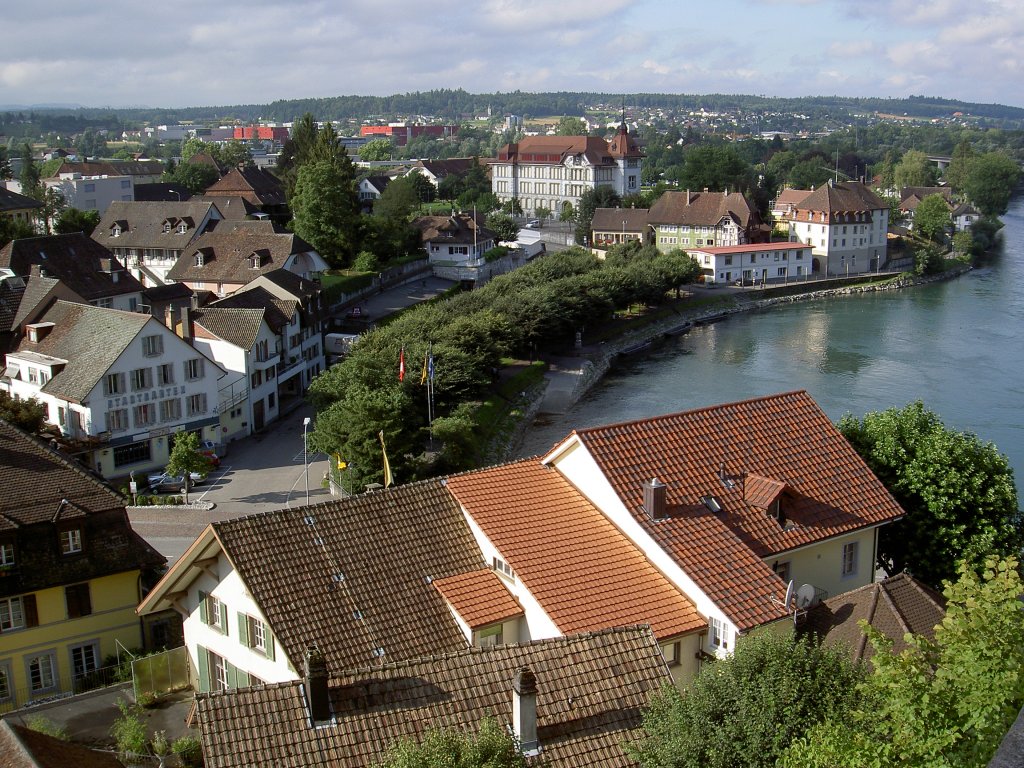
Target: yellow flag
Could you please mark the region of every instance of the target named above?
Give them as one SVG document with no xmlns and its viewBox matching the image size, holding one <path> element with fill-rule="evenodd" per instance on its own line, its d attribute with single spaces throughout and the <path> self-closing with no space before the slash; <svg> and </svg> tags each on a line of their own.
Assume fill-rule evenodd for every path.
<svg viewBox="0 0 1024 768">
<path fill-rule="evenodd" d="M 384 476 L 384 487 L 387 488 L 393 484 L 393 478 L 388 458 L 386 452 L 383 429 L 378 434 L 378 435 L 382 448 Z"/>
<path fill-rule="evenodd" d="M 425 384 L 427 380 L 428 374 L 428 356 L 426 352 L 424 355 L 424 361 L 421 376 L 420 386 Z"/>
</svg>

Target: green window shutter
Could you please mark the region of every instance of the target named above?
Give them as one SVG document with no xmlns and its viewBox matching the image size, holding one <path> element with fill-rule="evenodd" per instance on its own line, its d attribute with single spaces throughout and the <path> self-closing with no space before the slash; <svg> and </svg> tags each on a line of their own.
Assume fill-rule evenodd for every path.
<svg viewBox="0 0 1024 768">
<path fill-rule="evenodd" d="M 250 679 L 249 674 L 247 671 L 240 669 L 236 669 L 238 687 L 246 687 L 250 686 Z"/>
<path fill-rule="evenodd" d="M 221 626 L 223 629 L 223 635 L 229 635 L 228 620 L 228 611 L 227 607 L 225 603 L 221 602 L 220 605 L 221 622 Z"/>
<path fill-rule="evenodd" d="M 224 663 L 226 668 L 226 672 L 228 687 L 230 689 L 234 689 L 238 687 L 238 669 L 225 659 Z"/>
<path fill-rule="evenodd" d="M 272 661 L 275 660 L 275 638 L 268 625 L 264 624 L 264 628 L 266 648 L 266 655 L 268 659 Z"/>
<path fill-rule="evenodd" d="M 199 606 L 201 621 L 205 624 L 209 623 L 207 600 L 207 593 L 200 591 L 199 596 L 200 603 Z"/>
<path fill-rule="evenodd" d="M 248 626 L 248 616 L 240 612 L 237 615 L 238 620 L 239 642 L 243 645 L 249 647 L 250 645 Z"/>
<path fill-rule="evenodd" d="M 197 646 L 198 658 L 199 684 L 199 692 L 210 692 L 210 680 L 209 657 L 208 652 L 203 646 Z"/>
</svg>

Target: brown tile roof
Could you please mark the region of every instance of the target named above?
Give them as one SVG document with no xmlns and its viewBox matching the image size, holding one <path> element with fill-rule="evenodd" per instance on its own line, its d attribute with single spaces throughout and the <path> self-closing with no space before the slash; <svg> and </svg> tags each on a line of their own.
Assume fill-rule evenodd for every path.
<svg viewBox="0 0 1024 768">
<path fill-rule="evenodd" d="M 648 225 L 648 209 L 624 208 L 597 208 L 594 213 L 590 230 L 597 232 L 645 232 Z"/>
<path fill-rule="evenodd" d="M 460 509 L 439 481 L 431 480 L 304 508 L 278 511 L 212 524 L 216 535 L 297 670 L 301 668 L 304 651 L 315 642 L 323 652 L 331 669 L 337 670 L 463 648 L 467 642 L 444 601 L 429 581 L 479 569 L 485 565 Z M 377 648 L 384 648 L 383 659 L 373 655 Z"/>
<path fill-rule="evenodd" d="M 262 169 L 254 168 L 233 168 L 205 191 L 204 197 L 241 197 L 251 204 L 262 207 L 271 206 L 283 206 L 287 203 L 283 185 L 274 175 Z"/>
<path fill-rule="evenodd" d="M 650 624 L 660 640 L 705 628 L 707 624 L 690 601 L 669 582 L 619 530 L 557 471 L 541 464 L 535 458 L 448 478 L 448 488 L 492 543 L 563 634 L 641 623 Z"/>
<path fill-rule="evenodd" d="M 0 185 L 0 213 L 33 209 L 42 209 L 43 203 L 34 199 L 9 190 Z"/>
<path fill-rule="evenodd" d="M 123 768 L 123 764 L 112 754 L 97 751 L 32 730 L 5 720 L 0 720 L 0 768 L 66 768 L 73 765 L 77 768 Z"/>
<path fill-rule="evenodd" d="M 203 196 L 193 199 L 203 199 L 213 201 L 223 218 L 229 220 L 245 220 L 252 214 L 259 211 L 259 207 L 241 196 L 221 195 L 207 197 Z"/>
<path fill-rule="evenodd" d="M 0 249 L 0 267 L 10 268 L 16 275 L 25 276 L 30 275 L 32 265 L 38 265 L 47 272 L 47 276 L 59 279 L 77 294 L 87 301 L 142 291 L 144 286 L 114 259 L 110 251 L 81 232 L 69 234 L 44 236 L 14 240 Z M 104 264 L 116 270 L 117 278 L 116 283 L 112 275 L 104 270 Z"/>
<path fill-rule="evenodd" d="M 889 492 L 806 392 L 797 391 L 575 432 L 629 512 L 742 630 L 779 617 L 782 611 L 771 603 L 771 595 L 780 596 L 785 587 L 762 559 L 801 546 L 901 517 L 903 512 Z M 744 488 L 752 473 L 786 486 L 781 505 L 783 522 L 744 500 Z M 655 476 L 667 485 L 668 519 L 652 521 L 643 508 L 642 483 Z M 721 512 L 712 512 L 701 500 L 712 495 L 720 502 Z M 557 461 L 558 447 L 545 459 Z"/>
<path fill-rule="evenodd" d="M 49 178 L 57 179 L 63 173 L 78 173 L 83 176 L 100 176 L 104 175 L 113 176 L 161 176 L 165 170 L 163 162 L 159 160 L 118 160 L 96 161 L 77 161 L 73 162 L 65 160 L 53 173 Z"/>
<path fill-rule="evenodd" d="M 651 225 L 668 224 L 696 226 L 716 226 L 725 218 L 732 218 L 741 229 L 759 222 L 755 211 L 743 194 L 736 192 L 729 193 L 713 192 L 666 191 L 649 210 L 648 220 Z"/>
<path fill-rule="evenodd" d="M 0 580 L 0 597 L 146 567 L 162 565 L 166 560 L 134 533 L 129 524 L 125 510 L 126 500 L 103 481 L 84 470 L 80 465 L 0 418 L 0 475 L 3 479 L 3 489 L 0 495 L 0 533 L 14 533 L 16 540 L 16 570 Z M 53 523 L 73 518 L 82 520 L 84 549 L 87 556 L 67 558 L 58 553 Z"/>
<path fill-rule="evenodd" d="M 278 298 L 261 286 L 237 291 L 229 296 L 211 303 L 209 307 L 214 309 L 251 310 L 259 310 L 270 328 L 276 333 L 280 333 L 282 329 L 290 323 L 299 307 L 299 301 Z M 285 270 L 274 270 L 279 273 Z"/>
<path fill-rule="evenodd" d="M 486 568 L 437 580 L 433 582 L 435 588 L 462 619 L 474 630 L 519 616 L 523 616 L 523 609 L 494 571 Z"/>
<path fill-rule="evenodd" d="M 868 185 L 857 182 L 842 182 L 834 183 L 830 181 L 812 192 L 795 205 L 796 210 L 833 213 L 854 213 L 861 212 L 868 213 L 875 210 L 883 209 L 888 210 L 888 204 L 877 195 Z"/>
<path fill-rule="evenodd" d="M 615 164 L 616 157 L 623 156 L 638 157 L 643 156 L 631 138 L 627 135 L 624 140 L 618 133 L 611 144 L 601 137 L 585 136 L 540 136 L 526 137 L 516 143 L 507 144 L 499 149 L 496 161 L 535 164 L 562 164 L 568 156 L 583 156 L 593 165 L 607 166 Z"/>
<path fill-rule="evenodd" d="M 170 250 L 182 250 L 201 233 L 196 229 L 210 214 L 213 203 L 192 198 L 185 202 L 133 202 L 115 201 L 110 204 L 92 235 L 95 241 L 108 248 L 154 248 Z M 121 233 L 115 237 L 112 233 L 115 223 L 120 223 Z M 184 221 L 188 229 L 183 233 L 177 233 L 178 225 Z M 163 232 L 165 222 L 172 226 L 168 233 Z"/>
<path fill-rule="evenodd" d="M 296 235 L 281 228 L 268 221 L 222 221 L 201 235 L 188 246 L 168 273 L 168 280 L 183 281 L 220 282 L 245 284 L 257 276 L 283 267 L 291 256 L 315 251 L 313 247 Z M 261 254 L 261 265 L 256 268 L 251 267 L 249 257 L 255 253 Z M 201 251 L 204 255 L 204 266 L 195 267 L 195 254 Z"/>
<path fill-rule="evenodd" d="M 435 241 L 441 243 L 464 244 L 472 244 L 496 239 L 496 234 L 478 223 L 471 214 L 458 213 L 450 216 L 422 216 L 417 218 L 412 222 L 412 226 L 419 230 L 422 242 Z"/>
<path fill-rule="evenodd" d="M 938 194 L 949 202 L 952 202 L 953 189 L 948 186 L 933 186 L 929 187 L 905 187 L 901 189 L 900 195 L 901 203 L 911 196 L 918 198 L 918 200 L 923 200 L 924 198 L 933 194 Z"/>
<path fill-rule="evenodd" d="M 854 660 L 869 660 L 875 653 L 858 622 L 864 620 L 894 641 L 893 650 L 898 653 L 907 647 L 904 636 L 909 633 L 930 638 L 934 637 L 934 629 L 945 616 L 945 598 L 905 572 L 828 599 L 809 610 L 802 631 L 814 634 L 824 643 L 830 645 L 843 644 L 848 647 Z"/>
<path fill-rule="evenodd" d="M 553 768 L 563 766 L 634 766 L 623 745 L 639 737 L 641 718 L 653 694 L 671 679 L 649 627 L 632 627 L 487 649 L 470 649 L 447 655 L 345 673 L 330 682 L 329 694 L 334 720 L 311 729 L 300 681 L 197 696 L 196 710 L 206 764 L 226 768 L 270 764 L 283 768 L 320 765 L 354 768 L 374 765 L 402 738 L 417 738 L 429 727 L 475 730 L 486 715 L 506 726 L 512 721 L 512 679 L 518 669 L 527 665 L 537 678 L 537 722 L 542 761 Z"/>
<path fill-rule="evenodd" d="M 802 200 L 811 194 L 812 190 L 805 190 L 788 188 L 780 191 L 776 200 L 776 207 L 791 206 L 795 206 Z"/>
<path fill-rule="evenodd" d="M 265 309 L 220 308 L 212 305 L 203 309 L 193 310 L 192 315 L 196 326 L 203 328 L 215 337 L 228 342 L 239 348 L 247 351 L 252 349 L 256 341 L 265 313 Z"/>
</svg>

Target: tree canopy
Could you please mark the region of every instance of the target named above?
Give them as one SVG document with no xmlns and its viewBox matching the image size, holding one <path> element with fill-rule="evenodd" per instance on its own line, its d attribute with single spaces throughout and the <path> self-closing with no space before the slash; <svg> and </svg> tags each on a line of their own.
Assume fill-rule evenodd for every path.
<svg viewBox="0 0 1024 768">
<path fill-rule="evenodd" d="M 998 216 L 1006 212 L 1010 197 L 1020 177 L 1020 167 L 1012 158 L 1000 152 L 989 152 L 970 161 L 964 187 L 967 196 L 983 215 L 991 217 Z"/>
<path fill-rule="evenodd" d="M 556 135 L 563 136 L 583 136 L 587 135 L 587 126 L 585 122 L 582 118 L 571 116 L 564 116 L 560 118 L 555 130 Z"/>
<path fill-rule="evenodd" d="M 392 143 L 389 139 L 383 138 L 369 140 L 358 148 L 358 155 L 361 160 L 369 162 L 390 160 L 393 154 L 394 148 Z"/>
<path fill-rule="evenodd" d="M 299 169 L 294 192 L 290 202 L 293 216 L 293 227 L 295 232 L 315 247 L 324 258 L 335 267 L 349 264 L 360 249 L 362 228 L 358 195 L 353 166 L 346 156 L 343 161 L 321 159 L 308 162 Z"/>
<path fill-rule="evenodd" d="M 188 492 L 190 485 L 190 474 L 194 472 L 204 475 L 210 471 L 211 465 L 210 459 L 199 451 L 198 435 L 194 432 L 181 432 L 176 434 L 166 469 L 169 474 L 183 477 L 185 485 L 185 501 L 188 502 Z"/>
<path fill-rule="evenodd" d="M 611 186 L 599 186 L 595 188 L 589 188 L 583 192 L 576 213 L 575 242 L 580 245 L 590 241 L 593 215 L 597 208 L 617 208 L 621 203 L 621 198 Z"/>
<path fill-rule="evenodd" d="M 936 243 L 943 243 L 950 229 L 951 223 L 950 208 L 942 194 L 933 194 L 925 197 L 919 204 L 914 214 L 914 230 L 923 237 Z"/>
<path fill-rule="evenodd" d="M 11 395 L 4 391 L 0 391 L 0 417 L 23 430 L 30 433 L 38 432 L 46 422 L 47 414 L 47 405 L 34 398 L 15 400 Z"/>
<path fill-rule="evenodd" d="M 1012 467 L 992 443 L 984 443 L 972 434 L 949 429 L 919 401 L 905 407 L 867 414 L 862 420 L 847 414 L 838 427 L 907 513 L 903 519 L 882 528 L 879 537 L 879 563 L 891 575 L 907 569 L 927 583 L 936 586 L 955 575 L 958 560 L 979 562 L 989 554 L 1010 555 L 1020 551 L 1022 539 L 1022 525 Z"/>
<path fill-rule="evenodd" d="M 894 182 L 897 189 L 901 189 L 905 187 L 925 187 L 935 185 L 936 170 L 925 153 L 917 150 L 908 150 L 894 168 Z"/>
<path fill-rule="evenodd" d="M 477 733 L 473 734 L 453 729 L 429 729 L 419 742 L 412 739 L 407 739 L 394 746 L 383 760 L 376 764 L 375 768 L 498 768 L 525 768 L 527 763 L 511 733 L 499 725 L 495 719 L 488 717 L 483 720 Z"/>
</svg>

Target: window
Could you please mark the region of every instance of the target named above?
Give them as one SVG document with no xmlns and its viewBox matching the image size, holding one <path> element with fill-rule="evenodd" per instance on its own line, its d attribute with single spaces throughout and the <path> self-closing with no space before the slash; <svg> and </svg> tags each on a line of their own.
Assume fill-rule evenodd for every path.
<svg viewBox="0 0 1024 768">
<path fill-rule="evenodd" d="M 194 267 L 204 267 L 204 256 L 201 252 L 197 252 L 194 257 Z"/>
<path fill-rule="evenodd" d="M 113 301 L 112 298 L 107 297 L 103 298 L 97 299 L 91 302 L 92 305 L 102 308 L 112 308 Z"/>
<path fill-rule="evenodd" d="M 173 398 L 164 400 L 160 402 L 160 415 L 161 421 L 173 421 L 181 418 L 181 402 L 179 398 Z"/>
<path fill-rule="evenodd" d="M 225 691 L 229 689 L 228 672 L 228 666 L 226 660 L 214 653 L 209 652 L 209 662 L 210 674 L 212 685 L 212 690 L 219 691 Z"/>
<path fill-rule="evenodd" d="M 258 618 L 244 614 L 239 613 L 238 618 L 240 638 L 242 644 L 271 660 L 275 658 L 273 637 L 267 625 Z"/>
<path fill-rule="evenodd" d="M 501 559 L 495 556 L 493 559 L 493 567 L 496 572 L 514 581 L 515 579 L 515 573 L 511 566 Z"/>
<path fill-rule="evenodd" d="M 478 635 L 478 646 L 482 648 L 495 647 L 503 644 L 503 628 L 501 624 L 481 630 Z"/>
<path fill-rule="evenodd" d="M 268 408 L 271 410 L 275 409 L 276 405 L 276 400 L 275 393 L 271 392 L 268 396 Z"/>
<path fill-rule="evenodd" d="M 139 391 L 152 388 L 152 369 L 148 367 L 132 370 L 130 374 L 131 391 Z"/>
<path fill-rule="evenodd" d="M 786 276 L 787 271 L 787 267 L 779 267 L 777 270 L 777 275 L 778 277 L 782 277 Z"/>
<path fill-rule="evenodd" d="M 105 414 L 106 422 L 106 430 L 110 432 L 118 432 L 127 430 L 129 427 L 128 413 L 127 409 L 118 409 L 109 411 Z"/>
<path fill-rule="evenodd" d="M 14 544 L 11 542 L 0 542 L 0 566 L 14 565 L 15 561 L 15 553 Z"/>
<path fill-rule="evenodd" d="M 96 187 L 95 183 L 85 183 L 83 191 L 87 193 L 91 192 L 95 192 Z"/>
<path fill-rule="evenodd" d="M 124 394 L 126 392 L 125 373 L 110 373 L 105 376 L 104 381 L 104 395 Z"/>
<path fill-rule="evenodd" d="M 777 562 L 772 566 L 773 570 L 783 581 L 788 583 L 790 580 L 790 564 L 789 560 L 784 562 Z"/>
<path fill-rule="evenodd" d="M 227 607 L 218 597 L 200 592 L 200 618 L 202 622 L 224 634 L 228 634 L 227 621 Z"/>
<path fill-rule="evenodd" d="M 145 356 L 150 357 L 159 356 L 163 351 L 163 338 L 159 335 L 151 335 L 143 338 L 143 352 Z"/>
<path fill-rule="evenodd" d="M 75 528 L 60 531 L 59 536 L 61 552 L 64 555 L 76 554 L 82 551 L 82 536 L 81 529 Z"/>
<path fill-rule="evenodd" d="M 668 666 L 677 666 L 680 664 L 681 650 L 681 641 L 677 641 L 670 644 L 661 646 L 661 652 Z"/>
<path fill-rule="evenodd" d="M 56 685 L 56 665 L 53 651 L 27 658 L 28 675 L 31 691 L 36 693 L 54 689 Z"/>
<path fill-rule="evenodd" d="M 67 617 L 70 619 L 91 615 L 92 611 L 89 584 L 86 582 L 65 587 L 65 598 L 67 613 Z"/>
<path fill-rule="evenodd" d="M 37 370 L 33 367 L 28 367 L 27 370 L 28 378 L 28 382 L 30 383 L 39 384 L 39 379 Z"/>
<path fill-rule="evenodd" d="M 10 662 L 0 662 L 0 702 L 9 700 L 13 698 L 14 688 L 13 690 L 12 674 Z"/>
<path fill-rule="evenodd" d="M 125 180 L 121 180 L 121 189 L 125 189 L 129 188 L 131 183 L 130 180 L 126 179 Z"/>
<path fill-rule="evenodd" d="M 197 380 L 203 377 L 204 370 L 203 359 L 201 358 L 193 358 L 184 362 L 184 372 L 186 380 L 191 381 Z"/>
<path fill-rule="evenodd" d="M 151 450 L 150 441 L 146 440 L 140 442 L 114 448 L 114 466 L 117 467 L 144 462 L 151 461 Z"/>
<path fill-rule="evenodd" d="M 168 363 L 157 366 L 157 382 L 158 386 L 166 386 L 174 383 L 173 368 L 173 364 Z"/>
<path fill-rule="evenodd" d="M 143 427 L 150 426 L 156 423 L 156 408 L 155 403 L 145 403 L 134 407 L 134 419 L 136 427 Z"/>
<path fill-rule="evenodd" d="M 99 669 L 99 657 L 98 644 L 93 642 L 70 648 L 73 675 L 76 679 L 82 677 Z"/>
<path fill-rule="evenodd" d="M 24 628 L 26 625 L 24 613 L 24 606 L 22 598 L 18 597 L 8 598 L 0 599 L 0 632 L 10 631 Z"/>
<path fill-rule="evenodd" d="M 262 370 L 256 370 L 251 376 L 251 388 L 255 389 L 263 384 L 262 376 Z"/>
<path fill-rule="evenodd" d="M 729 646 L 729 632 L 727 624 L 723 620 L 713 617 L 709 617 L 709 641 L 712 648 L 727 650 Z"/>
<path fill-rule="evenodd" d="M 207 413 L 207 406 L 206 393 L 189 396 L 187 399 L 187 416 L 193 416 Z"/>
<path fill-rule="evenodd" d="M 843 546 L 842 559 L 842 576 L 846 577 L 856 575 L 858 568 L 858 556 L 859 542 L 854 541 L 848 543 Z"/>
</svg>

